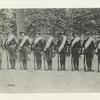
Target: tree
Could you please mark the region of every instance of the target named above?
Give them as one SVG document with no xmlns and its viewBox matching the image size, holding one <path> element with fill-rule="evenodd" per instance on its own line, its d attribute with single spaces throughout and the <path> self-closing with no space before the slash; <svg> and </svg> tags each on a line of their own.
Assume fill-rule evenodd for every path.
<svg viewBox="0 0 100 100">
<path fill-rule="evenodd" d="M 0 9 L 0 32 L 6 35 L 9 31 L 10 29 L 14 30 L 12 31 L 19 36 L 19 34 L 21 31 L 25 31 L 28 35 L 32 35 L 31 34 L 35 35 L 36 31 L 38 31 L 42 34 L 47 31 L 49 30 L 53 35 L 55 35 L 55 31 L 61 32 L 59 31 L 63 30 L 67 33 L 66 34 L 70 33 L 69 34 L 73 32 L 73 31 L 77 31 L 81 34 L 86 34 L 87 31 L 94 31 L 93 35 L 94 34 L 100 33 L 100 8 L 95 8 L 89 9 L 85 8 L 73 9 L 67 9 L 56 8 L 52 9 L 15 9 Z"/>
<path fill-rule="evenodd" d="M 16 16 L 17 28 L 17 36 L 19 37 L 20 32 L 25 31 L 24 24 L 25 19 L 24 14 L 24 9 L 16 9 Z"/>
</svg>

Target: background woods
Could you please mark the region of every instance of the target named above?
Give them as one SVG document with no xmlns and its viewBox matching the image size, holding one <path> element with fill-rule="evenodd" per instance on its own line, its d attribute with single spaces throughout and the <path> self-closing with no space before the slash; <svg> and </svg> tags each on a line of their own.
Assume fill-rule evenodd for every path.
<svg viewBox="0 0 100 100">
<path fill-rule="evenodd" d="M 56 31 L 59 33 L 62 29 L 63 30 L 68 34 L 72 33 L 73 31 L 77 31 L 81 34 L 86 34 L 86 32 L 90 31 L 93 33 L 91 34 L 96 34 L 100 33 L 100 27 L 99 29 L 100 23 L 100 10 L 99 8 L 93 9 L 89 9 L 81 8 L 79 9 L 16 9 L 0 9 L 0 33 L 6 36 L 7 32 L 8 34 L 11 29 L 17 36 L 20 32 L 20 31 L 24 31 L 29 35 L 30 35 L 34 36 L 36 31 L 38 31 L 42 34 L 48 30 L 54 35 L 58 34 L 54 32 Z"/>
</svg>

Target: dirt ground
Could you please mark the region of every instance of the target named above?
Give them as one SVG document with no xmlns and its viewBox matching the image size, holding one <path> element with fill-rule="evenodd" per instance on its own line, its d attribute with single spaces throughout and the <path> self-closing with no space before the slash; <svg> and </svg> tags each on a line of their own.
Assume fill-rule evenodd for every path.
<svg viewBox="0 0 100 100">
<path fill-rule="evenodd" d="M 4 51 L 3 53 L 3 58 L 2 69 L 4 69 L 0 71 L 0 92 L 3 93 L 52 93 L 59 92 L 57 93 L 66 92 L 100 92 L 100 73 L 97 72 L 97 58 L 95 55 L 93 62 L 93 66 L 94 72 L 84 72 L 83 67 L 83 57 L 80 57 L 80 70 L 79 72 L 75 71 L 71 71 L 70 57 L 67 57 L 66 62 L 66 71 L 57 71 L 57 58 L 56 56 L 53 60 L 53 71 L 44 71 L 44 67 L 42 64 L 42 69 L 38 71 L 34 71 L 33 65 L 34 66 L 33 60 L 33 56 L 31 54 L 30 59 L 30 61 L 28 61 L 28 70 L 20 70 L 19 67 L 19 62 L 17 62 L 16 66 L 16 70 L 7 70 L 7 64 L 6 55 Z"/>
</svg>

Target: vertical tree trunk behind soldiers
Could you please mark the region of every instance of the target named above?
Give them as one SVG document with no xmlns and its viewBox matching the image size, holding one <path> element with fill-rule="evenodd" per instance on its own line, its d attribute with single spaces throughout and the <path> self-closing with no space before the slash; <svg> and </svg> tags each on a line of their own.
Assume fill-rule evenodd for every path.
<svg viewBox="0 0 100 100">
<path fill-rule="evenodd" d="M 19 35 L 21 34 L 19 33 L 24 31 L 24 22 L 25 18 L 24 13 L 24 9 L 16 9 L 16 16 L 17 28 L 17 37 L 21 36 Z"/>
<path fill-rule="evenodd" d="M 20 32 L 23 32 L 24 31 L 24 19 L 25 19 L 25 16 L 24 16 L 24 9 L 16 9 L 16 22 L 17 22 L 17 36 L 19 38 L 20 37 Z M 22 69 L 21 61 L 22 62 L 21 58 L 20 58 L 20 69 Z M 19 53 L 20 56 L 20 53 Z M 18 51 L 20 51 L 18 50 Z M 21 57 L 21 56 L 20 57 Z"/>
</svg>

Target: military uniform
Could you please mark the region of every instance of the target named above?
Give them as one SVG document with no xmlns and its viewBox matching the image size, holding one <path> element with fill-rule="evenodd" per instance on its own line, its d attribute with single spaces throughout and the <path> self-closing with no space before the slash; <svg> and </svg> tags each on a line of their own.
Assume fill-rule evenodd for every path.
<svg viewBox="0 0 100 100">
<path fill-rule="evenodd" d="M 88 37 L 86 38 L 88 39 L 84 40 L 82 48 L 83 46 L 84 50 L 84 53 L 87 67 L 87 71 L 92 71 L 92 65 L 93 55 L 95 47 L 94 41 L 92 37 Z M 86 71 L 86 68 L 85 69 Z"/>
<path fill-rule="evenodd" d="M 95 51 L 97 55 L 98 59 L 98 72 L 100 72 L 99 68 L 100 64 L 100 40 L 96 41 L 95 47 L 96 51 Z"/>
<path fill-rule="evenodd" d="M 58 40 L 58 54 L 59 52 L 58 60 L 60 57 L 60 64 L 61 70 L 65 70 L 65 66 L 66 56 L 68 43 L 67 38 L 66 36 L 61 34 Z M 60 68 L 57 69 L 60 70 Z M 59 62 L 58 63 L 59 65 Z"/>
<path fill-rule="evenodd" d="M 16 60 L 16 55 L 17 51 L 16 53 L 18 44 L 16 38 L 13 34 L 10 34 L 6 40 L 4 45 L 9 54 L 9 58 L 11 66 L 11 69 L 14 69 L 15 68 Z"/>
<path fill-rule="evenodd" d="M 25 37 L 19 40 L 19 53 L 20 53 L 20 63 L 22 62 L 23 65 L 23 69 L 27 69 L 27 60 L 28 60 L 28 53 L 30 53 L 28 52 L 29 51 L 30 41 L 28 36 L 24 36 Z M 21 67 L 21 66 L 20 67 Z M 22 68 L 21 68 L 22 69 Z"/>
<path fill-rule="evenodd" d="M 31 48 L 34 53 L 34 54 L 36 61 L 37 69 L 41 69 L 42 57 L 41 53 L 43 50 L 43 45 L 41 36 L 38 36 L 37 38 L 36 36 L 31 45 Z M 35 64 L 35 59 L 34 62 Z"/>
<path fill-rule="evenodd" d="M 74 65 L 74 70 L 79 70 L 79 57 L 80 53 L 81 43 L 80 37 L 77 36 L 73 39 L 72 39 L 70 44 L 71 46 L 72 60 L 71 58 L 72 65 L 72 69 L 73 71 L 73 67 Z"/>
<path fill-rule="evenodd" d="M 48 70 L 52 70 L 52 51 L 53 53 L 52 48 L 54 43 L 53 42 L 53 37 L 49 35 L 47 35 L 47 39 L 45 39 L 43 43 L 44 47 L 43 53 L 44 52 L 45 53 L 45 57 L 47 62 Z"/>
</svg>

